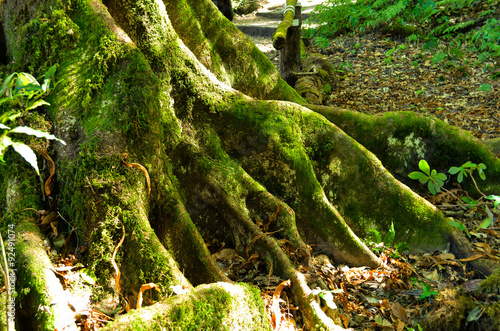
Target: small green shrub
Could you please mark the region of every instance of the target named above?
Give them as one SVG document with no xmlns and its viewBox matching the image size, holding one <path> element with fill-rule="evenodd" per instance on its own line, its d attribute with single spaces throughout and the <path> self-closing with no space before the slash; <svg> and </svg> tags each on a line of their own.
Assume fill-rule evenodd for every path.
<svg viewBox="0 0 500 331">
<path fill-rule="evenodd" d="M 24 134 L 58 141 L 65 145 L 65 142 L 57 138 L 53 135 L 43 131 L 24 126 L 19 126 L 12 128 L 4 124 L 12 122 L 17 118 L 22 116 L 22 112 L 32 110 L 43 105 L 50 105 L 41 98 L 48 93 L 51 80 L 56 70 L 56 66 L 50 68 L 46 74 L 42 85 L 31 75 L 27 73 L 14 73 L 8 76 L 3 82 L 0 92 L 0 96 L 6 95 L 0 98 L 0 105 L 6 105 L 13 110 L 9 110 L 0 115 L 0 128 L 1 132 L 0 139 L 0 163 L 5 163 L 3 157 L 9 147 L 11 147 L 19 154 L 34 168 L 38 175 L 40 175 L 35 154 L 29 146 L 21 142 L 11 139 L 12 134 Z"/>
</svg>

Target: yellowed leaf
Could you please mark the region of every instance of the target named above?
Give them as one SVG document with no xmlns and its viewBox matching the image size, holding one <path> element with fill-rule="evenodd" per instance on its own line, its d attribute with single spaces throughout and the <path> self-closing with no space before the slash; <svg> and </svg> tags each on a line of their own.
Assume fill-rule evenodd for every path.
<svg viewBox="0 0 500 331">
<path fill-rule="evenodd" d="M 439 254 L 438 257 L 442 260 L 454 260 L 455 258 L 455 256 L 453 254 L 449 253 L 441 253 L 443 254 Z"/>
</svg>

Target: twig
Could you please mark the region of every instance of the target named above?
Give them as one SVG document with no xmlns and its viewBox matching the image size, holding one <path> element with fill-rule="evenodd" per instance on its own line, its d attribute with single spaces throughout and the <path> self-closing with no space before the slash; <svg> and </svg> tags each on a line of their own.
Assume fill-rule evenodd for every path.
<svg viewBox="0 0 500 331">
<path fill-rule="evenodd" d="M 472 177 L 472 173 L 470 173 L 471 178 L 477 190 L 482 196 L 486 198 L 486 195 L 479 189 L 477 184 L 473 176 Z"/>
</svg>

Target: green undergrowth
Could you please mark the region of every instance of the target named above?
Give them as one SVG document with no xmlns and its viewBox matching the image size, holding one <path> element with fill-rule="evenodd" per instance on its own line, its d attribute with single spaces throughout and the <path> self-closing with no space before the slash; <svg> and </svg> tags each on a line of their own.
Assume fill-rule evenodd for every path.
<svg viewBox="0 0 500 331">
<path fill-rule="evenodd" d="M 499 14 L 498 9 L 498 1 L 492 0 L 460 0 L 456 1 L 444 0 L 363 0 L 354 2 L 349 0 L 328 0 L 315 9 L 308 22 L 314 27 L 305 33 L 309 36 L 315 36 L 316 44 L 321 47 L 329 47 L 328 38 L 343 34 L 379 31 L 398 37 L 408 37 L 408 41 L 413 41 L 424 44 L 424 49 L 435 49 L 440 39 L 453 46 L 438 52 L 442 59 L 457 57 L 465 58 L 468 51 L 479 53 L 475 65 L 483 64 L 485 70 L 489 70 L 494 77 L 498 76 L 497 68 L 500 55 L 500 46 L 498 42 L 500 35 L 500 22 L 497 18 Z"/>
</svg>

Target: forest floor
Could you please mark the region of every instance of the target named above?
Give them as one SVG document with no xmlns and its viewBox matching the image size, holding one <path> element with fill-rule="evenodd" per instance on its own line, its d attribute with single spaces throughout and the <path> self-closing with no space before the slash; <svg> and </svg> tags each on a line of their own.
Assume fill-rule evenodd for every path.
<svg viewBox="0 0 500 331">
<path fill-rule="evenodd" d="M 312 283 L 321 279 L 332 291 L 316 290 L 326 313 L 339 324 L 358 330 L 418 330 L 421 323 L 434 330 L 496 330 L 500 308 L 498 294 L 488 294 L 484 285 L 478 285 L 486 277 L 466 267 L 465 262 L 480 258 L 500 260 L 500 224 L 494 221 L 499 215 L 494 215 L 492 223 L 485 225 L 488 214 L 484 208 L 464 205 L 453 200 L 449 193 L 442 192 L 435 196 L 427 196 L 428 200 L 457 222 L 465 225 L 465 232 L 476 249 L 469 258 L 459 259 L 447 251 L 413 255 L 405 255 L 382 243 L 385 234 L 376 234 L 368 241 L 383 261 L 383 266 L 377 269 L 347 267 L 333 264 L 318 250 L 314 250 L 315 257 L 310 267 L 303 269 Z M 323 98 L 325 104 L 370 114 L 404 110 L 434 115 L 448 123 L 465 129 L 481 140 L 500 138 L 500 85 L 498 80 L 492 80 L 488 62 L 477 65 L 477 56 L 465 49 L 450 49 L 444 41 L 432 47 L 392 36 L 374 33 L 359 35 L 339 36 L 325 45 L 313 44 L 307 48 L 307 54 L 321 54 L 333 67 L 335 72 L 331 92 Z M 283 280 L 256 271 L 250 274 L 239 273 L 238 281 L 250 281 L 261 288 L 272 318 L 282 315 L 282 322 L 274 326 L 276 331 L 300 329 L 300 316 L 283 293 Z M 278 60 L 276 51 L 272 47 L 272 35 L 279 21 L 275 16 L 282 15 L 283 1 L 262 1 L 263 7 L 252 14 L 236 17 L 234 23 L 238 26 L 259 26 L 255 29 L 241 28 L 276 65 Z M 273 298 L 281 298 L 281 312 L 272 309 Z M 453 192 L 461 198 L 469 195 L 457 186 Z M 315 7 L 308 1 L 302 1 L 303 6 L 310 5 L 308 12 Z"/>
</svg>

